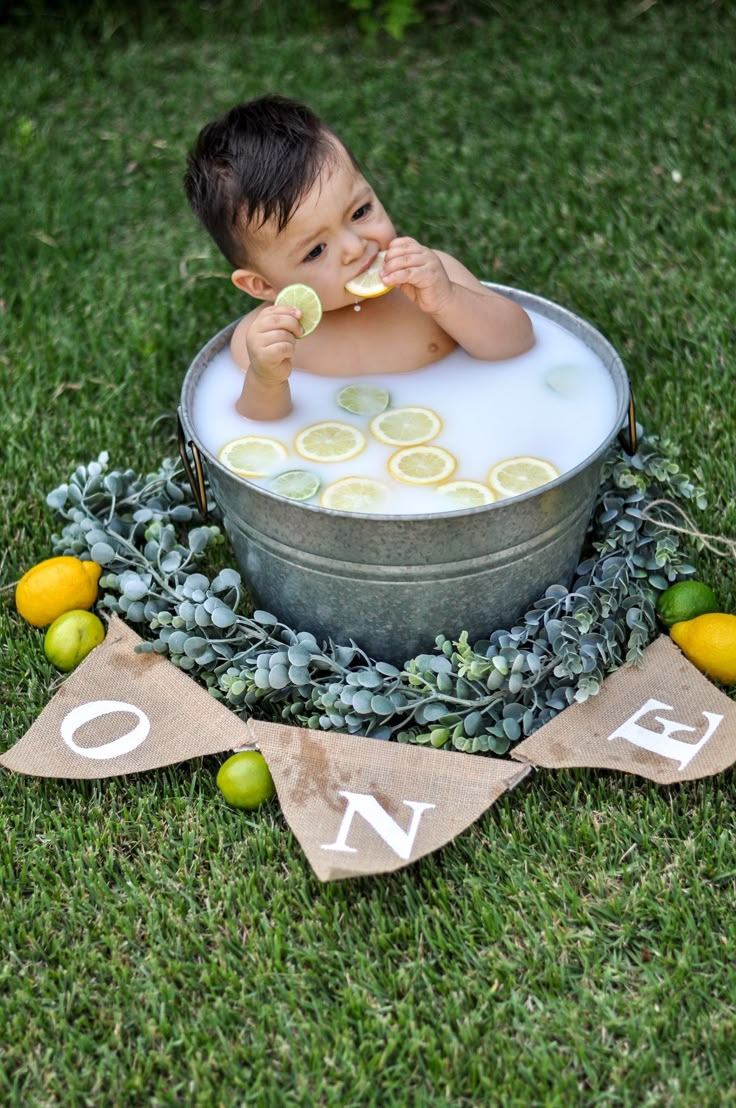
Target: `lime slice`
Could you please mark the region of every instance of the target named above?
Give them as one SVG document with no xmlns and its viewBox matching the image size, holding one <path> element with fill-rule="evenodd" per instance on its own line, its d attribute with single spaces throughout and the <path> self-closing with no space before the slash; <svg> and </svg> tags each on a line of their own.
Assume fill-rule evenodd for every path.
<svg viewBox="0 0 736 1108">
<path fill-rule="evenodd" d="M 530 491 L 555 479 L 560 475 L 556 467 L 549 461 L 529 456 L 523 456 L 505 459 L 493 466 L 488 475 L 488 484 L 502 497 L 518 495 Z"/>
<path fill-rule="evenodd" d="M 492 503 L 496 500 L 496 495 L 489 487 L 479 482 L 471 480 L 453 480 L 439 485 L 436 492 L 448 500 L 448 510 L 476 507 Z"/>
<path fill-rule="evenodd" d="M 294 441 L 295 449 L 300 456 L 310 461 L 323 462 L 341 462 L 353 458 L 365 448 L 366 442 L 365 435 L 357 428 L 350 424 L 339 421 L 323 421 L 309 426 L 298 433 Z"/>
<path fill-rule="evenodd" d="M 383 266 L 386 252 L 382 251 L 377 254 L 371 265 L 363 272 L 345 284 L 345 289 L 353 295 L 363 298 L 375 298 L 381 296 L 390 291 L 393 286 L 386 286 L 380 278 L 380 273 Z"/>
<path fill-rule="evenodd" d="M 419 445 L 405 448 L 397 451 L 389 458 L 388 468 L 391 475 L 402 482 L 418 485 L 427 485 L 436 484 L 450 477 L 456 468 L 457 460 L 448 450 L 432 445 Z"/>
<path fill-rule="evenodd" d="M 271 491 L 285 498 L 298 501 L 305 501 L 311 499 L 320 488 L 321 482 L 316 474 L 303 470 L 292 470 L 281 473 L 272 480 L 270 487 Z"/>
<path fill-rule="evenodd" d="M 563 365 L 550 370 L 545 376 L 544 381 L 546 386 L 552 391 L 561 395 L 569 395 L 575 392 L 580 386 L 584 377 L 584 372 L 581 367 L 572 365 Z"/>
<path fill-rule="evenodd" d="M 427 442 L 436 436 L 442 429 L 442 422 L 438 414 L 431 409 L 413 406 L 391 408 L 378 415 L 371 421 L 369 428 L 374 437 L 383 443 L 390 445 L 417 445 Z"/>
<path fill-rule="evenodd" d="M 385 410 L 388 406 L 390 399 L 388 391 L 381 387 L 368 385 L 356 385 L 352 384 L 341 388 L 336 396 L 337 404 L 345 410 L 353 414 L 369 416 L 373 416 Z"/>
<path fill-rule="evenodd" d="M 325 487 L 319 502 L 325 507 L 346 511 L 368 513 L 382 511 L 390 497 L 389 488 L 380 481 L 363 477 L 345 477 Z"/>
<path fill-rule="evenodd" d="M 241 437 L 226 444 L 219 453 L 219 460 L 228 468 L 240 476 L 249 477 L 259 477 L 267 475 L 283 463 L 288 454 L 287 448 L 278 440 L 263 436 L 251 435 Z"/>
<path fill-rule="evenodd" d="M 322 304 L 316 292 L 308 285 L 299 283 L 285 286 L 279 293 L 274 302 L 276 306 L 284 305 L 299 309 L 302 313 L 299 321 L 303 329 L 302 338 L 312 333 L 321 321 L 322 315 Z"/>
</svg>

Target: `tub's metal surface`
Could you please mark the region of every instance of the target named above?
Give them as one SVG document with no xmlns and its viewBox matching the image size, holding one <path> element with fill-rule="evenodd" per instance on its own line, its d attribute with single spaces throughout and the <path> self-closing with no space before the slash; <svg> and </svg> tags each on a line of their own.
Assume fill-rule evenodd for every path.
<svg viewBox="0 0 736 1108">
<path fill-rule="evenodd" d="M 603 456 L 625 420 L 630 400 L 629 382 L 620 358 L 609 342 L 586 321 L 542 297 L 501 286 L 488 286 L 568 329 L 598 355 L 610 373 L 617 394 L 609 433 L 595 452 L 574 469 L 539 490 L 490 505 L 429 516 L 389 516 L 346 513 L 281 498 L 227 470 L 200 441 L 192 418 L 194 394 L 200 377 L 216 353 L 229 343 L 234 323 L 210 340 L 195 358 L 183 382 L 179 414 L 184 441 L 193 449 L 197 463 L 202 456 L 214 498 L 224 513 L 236 556 L 254 600 L 295 629 L 344 642 L 352 639 L 373 657 L 400 663 L 422 650 L 432 650 L 437 633 L 453 637 L 467 629 L 472 641 L 512 622 L 554 582 L 569 584 L 577 564 L 599 483 Z"/>
</svg>

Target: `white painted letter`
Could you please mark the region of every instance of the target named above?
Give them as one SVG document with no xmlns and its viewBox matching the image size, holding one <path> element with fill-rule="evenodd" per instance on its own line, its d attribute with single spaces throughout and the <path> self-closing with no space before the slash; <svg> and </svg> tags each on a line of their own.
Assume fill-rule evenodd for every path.
<svg viewBox="0 0 736 1108">
<path fill-rule="evenodd" d="M 336 841 L 331 844 L 322 844 L 321 849 L 345 852 L 357 852 L 356 848 L 347 845 L 347 837 L 356 813 L 361 815 L 396 854 L 405 861 L 409 859 L 422 813 L 426 810 L 435 808 L 434 804 L 409 801 L 403 801 L 412 811 L 412 818 L 408 831 L 404 831 L 400 826 L 385 810 L 372 795 L 342 791 L 338 793 L 347 799 L 348 804 L 339 829 Z"/>
<path fill-rule="evenodd" d="M 698 743 L 691 743 L 672 738 L 672 734 L 677 731 L 695 732 L 696 728 L 656 715 L 654 720 L 662 726 L 662 731 L 651 731 L 637 722 L 641 717 L 654 710 L 672 711 L 673 707 L 655 699 L 648 699 L 645 704 L 620 726 L 608 739 L 622 738 L 631 743 L 665 758 L 680 761 L 680 771 L 685 768 L 710 738 L 723 720 L 723 716 L 705 711 L 701 712 L 709 725 Z"/>
<path fill-rule="evenodd" d="M 131 752 L 145 740 L 150 730 L 151 724 L 145 713 L 130 703 L 111 700 L 100 700 L 83 704 L 70 711 L 64 718 L 60 727 L 61 736 L 66 744 L 76 753 L 84 757 L 95 759 L 110 759 Z M 73 736 L 83 724 L 115 712 L 131 713 L 138 717 L 138 722 L 132 730 L 119 738 L 97 747 L 81 747 L 75 743 Z"/>
</svg>

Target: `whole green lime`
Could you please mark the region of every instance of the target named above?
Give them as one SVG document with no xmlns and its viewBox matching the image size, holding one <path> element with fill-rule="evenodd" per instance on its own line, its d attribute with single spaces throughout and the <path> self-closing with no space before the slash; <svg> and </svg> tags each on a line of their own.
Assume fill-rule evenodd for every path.
<svg viewBox="0 0 736 1108">
<path fill-rule="evenodd" d="M 226 802 L 233 807 L 245 809 L 255 809 L 275 794 L 275 787 L 265 759 L 259 751 L 240 751 L 227 759 L 220 768 L 217 775 L 216 783 Z"/>
<path fill-rule="evenodd" d="M 44 637 L 44 651 L 49 661 L 61 671 L 67 672 L 75 668 L 105 637 L 105 629 L 101 620 L 93 613 L 86 610 L 76 609 L 61 614 L 51 623 Z"/>
<path fill-rule="evenodd" d="M 703 582 L 695 580 L 677 582 L 661 594 L 655 606 L 660 619 L 668 628 L 676 623 L 691 620 L 700 615 L 718 611 L 718 603 L 711 587 Z"/>
</svg>

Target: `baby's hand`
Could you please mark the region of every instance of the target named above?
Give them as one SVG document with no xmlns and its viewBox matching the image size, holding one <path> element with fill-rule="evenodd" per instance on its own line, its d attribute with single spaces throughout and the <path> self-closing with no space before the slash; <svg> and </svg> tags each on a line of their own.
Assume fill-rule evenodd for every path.
<svg viewBox="0 0 736 1108">
<path fill-rule="evenodd" d="M 302 335 L 302 327 L 299 321 L 301 314 L 299 309 L 282 306 L 268 305 L 260 311 L 248 328 L 246 343 L 251 369 L 264 384 L 276 384 L 287 380 L 291 372 L 295 341 Z"/>
<path fill-rule="evenodd" d="M 451 297 L 452 285 L 442 262 L 435 252 L 409 237 L 393 239 L 387 250 L 381 277 L 385 283 L 399 287 L 401 292 L 422 310 L 433 315 L 442 310 Z"/>
</svg>

